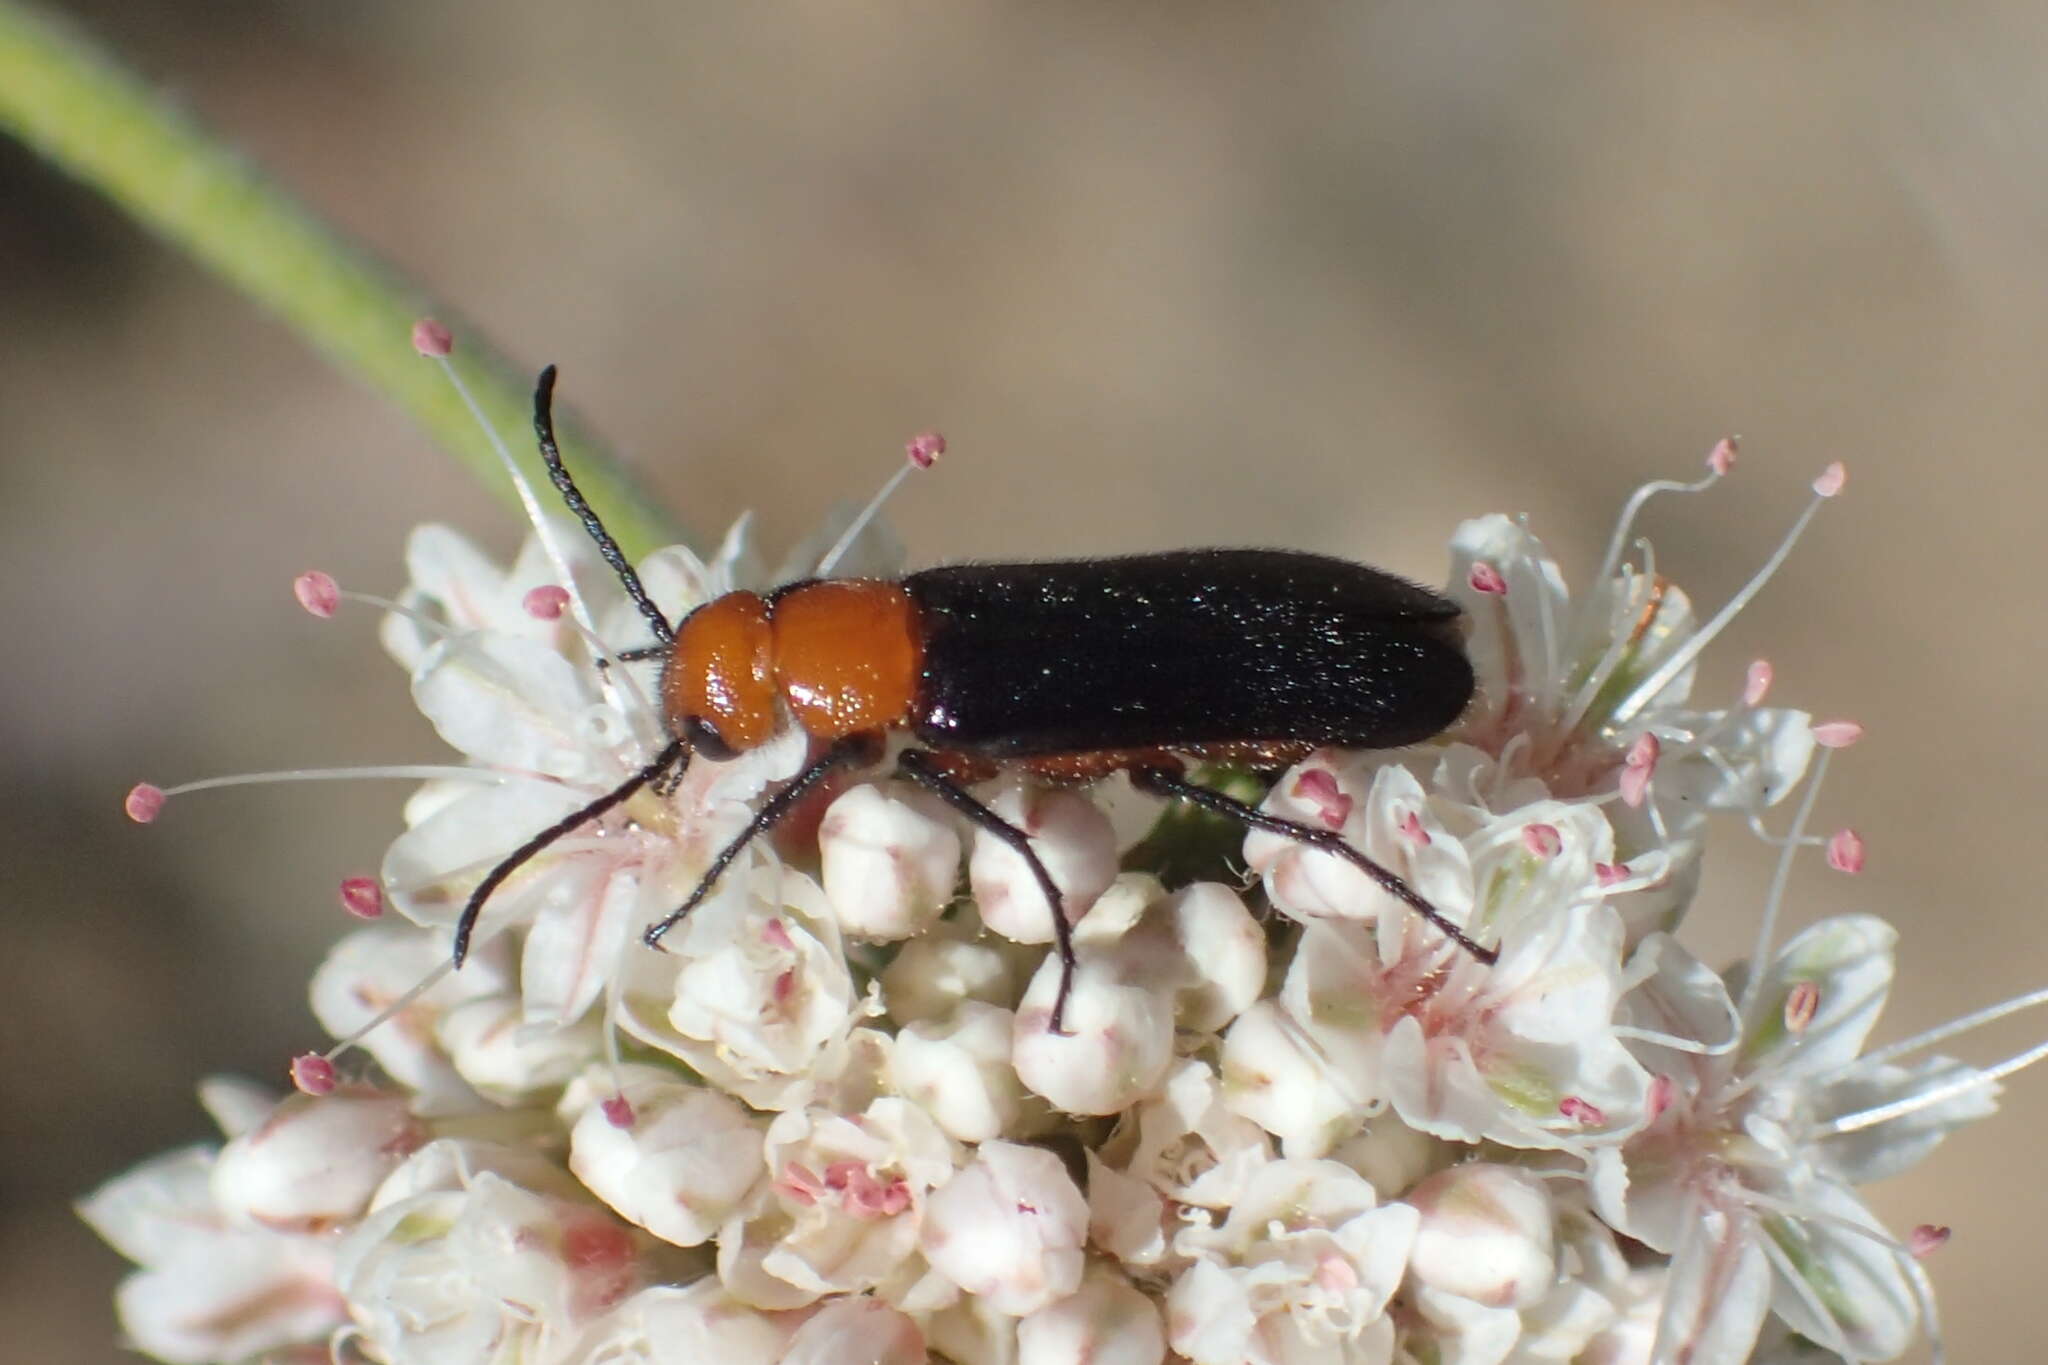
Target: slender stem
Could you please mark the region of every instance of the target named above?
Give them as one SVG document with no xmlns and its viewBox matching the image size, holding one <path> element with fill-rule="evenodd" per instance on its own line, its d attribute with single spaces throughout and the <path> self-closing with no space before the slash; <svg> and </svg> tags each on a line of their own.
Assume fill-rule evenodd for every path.
<svg viewBox="0 0 2048 1365">
<path fill-rule="evenodd" d="M 301 203 L 111 57 L 73 24 L 16 0 L 0 0 L 0 131 L 13 135 L 276 313 L 329 358 L 407 411 L 437 443 L 505 497 L 513 496 L 487 440 L 443 375 L 414 352 L 409 337 L 412 321 L 429 313 L 450 321 L 421 291 L 316 219 Z M 580 484 L 631 555 L 679 540 L 677 530 L 594 443 L 571 432 L 567 453 Z M 485 346 L 477 330 L 450 323 L 458 338 L 454 360 L 490 422 L 506 435 L 535 479 L 545 474 L 526 434 L 532 379 Z"/>
</svg>

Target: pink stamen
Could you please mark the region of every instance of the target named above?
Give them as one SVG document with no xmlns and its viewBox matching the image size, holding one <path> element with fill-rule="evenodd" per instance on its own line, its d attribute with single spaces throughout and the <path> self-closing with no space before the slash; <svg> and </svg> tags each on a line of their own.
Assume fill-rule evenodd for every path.
<svg viewBox="0 0 2048 1365">
<path fill-rule="evenodd" d="M 937 431 L 926 431 L 915 436 L 906 444 L 906 454 L 909 461 L 919 469 L 929 469 L 947 449 L 945 438 Z"/>
<path fill-rule="evenodd" d="M 1618 785 L 1624 803 L 1632 808 L 1640 808 L 1645 801 L 1648 788 L 1661 752 L 1661 743 L 1654 734 L 1645 732 L 1634 742 L 1625 758 Z"/>
<path fill-rule="evenodd" d="M 340 592 L 336 580 L 323 571 L 309 570 L 293 580 L 293 592 L 300 605 L 310 614 L 322 619 L 329 619 L 336 613 L 340 599 Z"/>
<path fill-rule="evenodd" d="M 795 944 L 782 920 L 778 917 L 769 919 L 765 924 L 762 932 L 764 940 L 773 946 L 786 951 L 795 951 Z"/>
<path fill-rule="evenodd" d="M 1522 829 L 1522 842 L 1529 853 L 1539 858 L 1548 859 L 1557 856 L 1562 847 L 1561 835 L 1554 825 L 1533 822 Z"/>
<path fill-rule="evenodd" d="M 559 620 L 566 610 L 570 601 L 569 593 L 559 585 L 548 584 L 535 587 L 527 592 L 522 599 L 522 606 L 528 615 L 538 620 L 549 621 Z"/>
<path fill-rule="evenodd" d="M 792 968 L 784 971 L 777 976 L 772 989 L 773 1000 L 778 1006 L 785 1005 L 793 994 L 796 987 L 796 970 Z"/>
<path fill-rule="evenodd" d="M 1835 496 L 1844 488 L 1846 481 L 1846 468 L 1843 462 L 1837 461 L 1828 465 L 1814 481 L 1812 485 L 1814 492 L 1822 498 L 1831 498 Z"/>
<path fill-rule="evenodd" d="M 1821 992 L 1818 984 L 1812 981 L 1798 981 L 1789 991 L 1783 1007 L 1783 1017 L 1786 1028 L 1795 1035 L 1801 1034 L 1809 1027 L 1816 1016 L 1821 1002 Z"/>
<path fill-rule="evenodd" d="M 380 918 L 385 908 L 381 885 L 376 879 L 367 877 L 351 877 L 343 880 L 339 887 L 340 904 L 350 914 L 365 921 Z"/>
<path fill-rule="evenodd" d="M 1333 774 L 1323 769 L 1310 769 L 1303 772 L 1294 784 L 1293 795 L 1318 806 L 1318 817 L 1327 828 L 1338 829 L 1346 822 L 1354 806 L 1354 799 L 1341 791 Z"/>
<path fill-rule="evenodd" d="M 1755 707 L 1761 704 L 1770 689 L 1774 676 L 1774 668 L 1767 659 L 1757 659 L 1748 666 L 1742 698 L 1746 706 Z"/>
<path fill-rule="evenodd" d="M 1422 824 L 1417 813 L 1409 810 L 1403 817 L 1399 826 L 1400 833 L 1417 847 L 1426 847 L 1432 843 L 1432 838 Z"/>
<path fill-rule="evenodd" d="M 1504 595 L 1507 591 L 1507 583 L 1497 568 L 1491 564 L 1481 561 L 1474 564 L 1468 574 L 1468 584 L 1474 591 L 1489 595 Z"/>
<path fill-rule="evenodd" d="M 149 783 L 138 783 L 124 798 L 124 809 L 129 818 L 139 824 L 152 823 L 160 813 L 167 799 L 163 790 Z"/>
<path fill-rule="evenodd" d="M 293 1058 L 289 1074 L 296 1090 L 310 1096 L 324 1096 L 333 1092 L 337 1085 L 336 1071 L 331 1061 L 321 1055 L 308 1053 Z"/>
<path fill-rule="evenodd" d="M 1726 476 L 1736 464 L 1740 438 L 1732 435 L 1720 439 L 1710 451 L 1706 461 L 1707 466 L 1715 476 Z"/>
<path fill-rule="evenodd" d="M 1627 879 L 1631 876 L 1631 870 L 1626 863 L 1614 864 L 1596 863 L 1594 867 L 1596 878 L 1600 886 L 1609 887 Z"/>
<path fill-rule="evenodd" d="M 1854 828 L 1845 828 L 1831 837 L 1826 846 L 1826 859 L 1830 867 L 1837 871 L 1851 875 L 1859 874 L 1865 866 L 1866 843 Z"/>
<path fill-rule="evenodd" d="M 445 358 L 452 352 L 453 340 L 452 333 L 442 324 L 430 318 L 424 318 L 415 322 L 411 330 L 411 342 L 417 353 L 426 358 Z"/>
<path fill-rule="evenodd" d="M 1946 1245 L 1952 1236 L 1952 1229 L 1944 1225 L 1921 1224 L 1913 1228 L 1907 1238 L 1907 1246 L 1910 1253 L 1915 1259 L 1922 1259 Z"/>
<path fill-rule="evenodd" d="M 633 1127 L 637 1117 L 633 1104 L 622 1094 L 615 1094 L 601 1102 L 600 1109 L 607 1122 L 615 1128 L 625 1130 Z"/>
<path fill-rule="evenodd" d="M 1606 1124 L 1606 1116 L 1602 1110 L 1579 1096 L 1566 1096 L 1559 1103 L 1559 1113 L 1564 1117 L 1582 1125 L 1600 1126 Z"/>
<path fill-rule="evenodd" d="M 1654 1123 L 1671 1105 L 1675 1088 L 1670 1077 L 1664 1074 L 1658 1074 L 1653 1078 L 1647 1097 L 1647 1123 Z"/>
</svg>

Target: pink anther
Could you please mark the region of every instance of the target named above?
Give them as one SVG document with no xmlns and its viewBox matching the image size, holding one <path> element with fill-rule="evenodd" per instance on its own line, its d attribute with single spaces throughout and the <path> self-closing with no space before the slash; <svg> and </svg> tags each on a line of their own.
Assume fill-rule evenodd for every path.
<svg viewBox="0 0 2048 1365">
<path fill-rule="evenodd" d="M 600 1109 L 607 1122 L 616 1129 L 631 1129 L 636 1121 L 636 1113 L 633 1104 L 622 1094 L 615 1094 L 601 1102 Z"/>
<path fill-rule="evenodd" d="M 1922 1259 L 1946 1245 L 1952 1237 L 1952 1229 L 1944 1225 L 1922 1224 L 1913 1228 L 1907 1238 L 1907 1246 L 1910 1253 L 1915 1259 Z"/>
<path fill-rule="evenodd" d="M 129 818 L 139 824 L 149 824 L 157 818 L 167 799 L 163 790 L 149 783 L 139 783 L 128 792 L 124 801 L 124 809 Z"/>
<path fill-rule="evenodd" d="M 1815 493 L 1824 498 L 1832 498 L 1842 491 L 1846 483 L 1846 468 L 1843 462 L 1835 461 L 1827 466 L 1813 482 L 1812 486 Z"/>
<path fill-rule="evenodd" d="M 1783 1020 L 1788 1031 L 1795 1035 L 1802 1034 L 1811 1024 L 1817 1015 L 1821 1000 L 1821 992 L 1817 983 L 1809 980 L 1802 980 L 1794 984 L 1788 993 L 1783 1008 Z"/>
<path fill-rule="evenodd" d="M 1755 707 L 1761 704 L 1768 693 L 1774 678 L 1774 668 L 1768 660 L 1758 658 L 1749 665 L 1741 698 L 1746 706 Z"/>
<path fill-rule="evenodd" d="M 299 1092 L 315 1097 L 328 1095 L 335 1090 L 337 1082 L 335 1068 L 327 1058 L 318 1054 L 309 1053 L 293 1058 L 290 1070 L 292 1083 Z"/>
<path fill-rule="evenodd" d="M 1854 828 L 1844 828 L 1831 837 L 1826 846 L 1826 859 L 1830 867 L 1837 871 L 1851 875 L 1859 874 L 1864 869 L 1866 853 L 1866 842 Z"/>
<path fill-rule="evenodd" d="M 1543 823 L 1531 823 L 1522 828 L 1522 842 L 1529 853 L 1539 858 L 1548 859 L 1555 857 L 1562 849 L 1562 839 L 1560 833 L 1555 826 Z"/>
<path fill-rule="evenodd" d="M 779 917 L 773 917 L 766 921 L 762 930 L 763 939 L 773 946 L 786 951 L 795 951 L 795 944 L 786 926 Z"/>
<path fill-rule="evenodd" d="M 423 358 L 444 358 L 451 354 L 453 343 L 452 333 L 442 324 L 430 318 L 423 318 L 414 323 L 411 332 L 412 345 Z"/>
<path fill-rule="evenodd" d="M 1399 824 L 1400 833 L 1416 847 L 1425 847 L 1431 844 L 1432 838 L 1422 824 L 1417 813 L 1409 810 L 1402 818 Z"/>
<path fill-rule="evenodd" d="M 1497 568 L 1488 562 L 1480 561 L 1474 563 L 1468 574 L 1468 584 L 1474 591 L 1488 595 L 1505 595 L 1508 584 Z"/>
<path fill-rule="evenodd" d="M 339 899 L 342 906 L 349 914 L 364 920 L 373 920 L 382 916 L 385 908 L 384 899 L 380 884 L 376 879 L 368 877 L 349 877 L 339 884 Z"/>
<path fill-rule="evenodd" d="M 911 438 L 905 447 L 907 459 L 919 469 L 929 469 L 947 449 L 945 438 L 937 431 L 925 431 Z"/>
<path fill-rule="evenodd" d="M 1581 1097 L 1568 1095 L 1559 1102 L 1558 1111 L 1564 1117 L 1584 1126 L 1603 1126 L 1607 1121 L 1603 1110 Z"/>
<path fill-rule="evenodd" d="M 1815 742 L 1825 748 L 1838 749 L 1849 747 L 1859 741 L 1865 735 L 1864 727 L 1858 722 L 1851 720 L 1833 720 L 1812 725 L 1812 732 Z"/>
<path fill-rule="evenodd" d="M 566 589 L 558 585 L 546 584 L 530 589 L 522 598 L 522 607 L 528 615 L 538 620 L 553 621 L 560 619 L 568 606 L 570 598 Z"/>
<path fill-rule="evenodd" d="M 1645 732 L 1634 741 L 1624 759 L 1624 765 L 1618 781 L 1619 790 L 1625 804 L 1632 808 L 1640 808 L 1643 804 L 1661 752 L 1661 743 L 1653 733 Z"/>
<path fill-rule="evenodd" d="M 1653 1124 L 1671 1105 L 1674 1094 L 1674 1086 L 1670 1076 L 1661 1073 L 1653 1077 L 1648 1093 L 1646 1106 L 1647 1112 L 1646 1123 Z"/>
<path fill-rule="evenodd" d="M 338 584 L 329 574 L 318 570 L 310 570 L 296 577 L 293 582 L 293 592 L 300 605 L 309 613 L 321 619 L 331 618 L 337 611 L 340 599 Z"/>
<path fill-rule="evenodd" d="M 1293 786 L 1293 795 L 1316 806 L 1318 819 L 1328 828 L 1339 829 L 1346 822 L 1354 807 L 1354 799 L 1341 791 L 1334 775 L 1325 769 L 1311 768 L 1302 772 Z"/>
<path fill-rule="evenodd" d="M 1723 438 L 1716 443 L 1707 456 L 1706 463 L 1711 472 L 1717 476 L 1726 476 L 1736 464 L 1740 438 L 1732 435 Z"/>
<path fill-rule="evenodd" d="M 1604 888 L 1609 887 L 1626 880 L 1631 876 L 1631 870 L 1627 864 L 1623 863 L 1610 864 L 1606 863 L 1595 863 L 1594 870 L 1599 885 Z"/>
</svg>

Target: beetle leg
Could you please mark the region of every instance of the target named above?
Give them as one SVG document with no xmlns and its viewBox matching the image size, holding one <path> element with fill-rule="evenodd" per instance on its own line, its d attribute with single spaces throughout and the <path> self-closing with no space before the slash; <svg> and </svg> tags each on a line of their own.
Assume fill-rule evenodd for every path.
<svg viewBox="0 0 2048 1365">
<path fill-rule="evenodd" d="M 683 741 L 677 739 L 664 748 L 654 760 L 616 787 L 532 837 L 497 864 L 471 893 L 457 922 L 453 948 L 453 966 L 460 969 L 467 955 L 470 941 L 485 902 L 513 872 L 558 839 L 627 801 L 646 784 L 663 780 L 667 771 L 688 755 Z"/>
<path fill-rule="evenodd" d="M 837 768 L 875 758 L 874 737 L 865 734 L 849 736 L 832 744 L 786 785 L 763 803 L 745 828 L 714 857 L 688 898 L 677 908 L 644 931 L 641 939 L 648 947 L 659 947 L 662 936 L 707 897 L 723 873 L 754 839 L 772 829 L 794 810 L 799 801 Z"/>
<path fill-rule="evenodd" d="M 1007 845 L 1023 858 L 1044 894 L 1053 917 L 1056 944 L 1061 963 L 1061 978 L 1050 1022 L 1052 1033 L 1065 1035 L 1064 1014 L 1078 966 L 1062 894 L 1040 858 L 1031 847 L 1028 835 L 990 809 L 952 778 L 931 765 L 927 751 L 906 748 L 898 755 L 898 772 L 941 798 L 979 827 Z"/>
<path fill-rule="evenodd" d="M 1161 768 L 1132 768 L 1128 774 L 1135 788 L 1163 797 L 1178 798 L 1239 821 L 1248 826 L 1288 837 L 1339 856 L 1373 879 L 1382 889 L 1399 899 L 1479 961 L 1491 965 L 1497 961 L 1499 950 L 1481 945 L 1445 917 L 1395 873 L 1352 846 L 1337 831 L 1311 826 L 1270 814 L 1227 795 L 1199 785 L 1176 772 Z"/>
</svg>

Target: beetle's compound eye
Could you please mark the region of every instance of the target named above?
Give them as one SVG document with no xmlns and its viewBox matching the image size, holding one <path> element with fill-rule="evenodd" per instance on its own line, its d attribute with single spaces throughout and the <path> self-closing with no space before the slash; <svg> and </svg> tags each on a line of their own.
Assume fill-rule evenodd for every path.
<svg viewBox="0 0 2048 1365">
<path fill-rule="evenodd" d="M 686 741 L 693 755 L 715 762 L 725 762 L 737 757 L 739 751 L 725 741 L 713 723 L 701 716 L 683 716 L 678 726 L 679 735 Z"/>
</svg>

